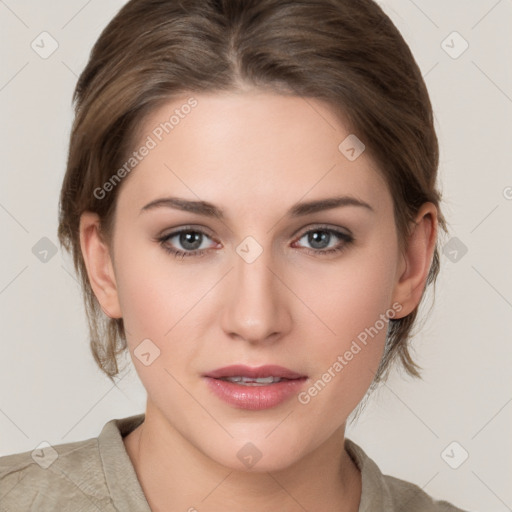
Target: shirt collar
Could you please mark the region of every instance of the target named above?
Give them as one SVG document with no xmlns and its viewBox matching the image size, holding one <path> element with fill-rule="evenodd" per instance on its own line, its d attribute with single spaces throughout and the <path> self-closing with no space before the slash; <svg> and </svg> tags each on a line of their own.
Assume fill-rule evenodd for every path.
<svg viewBox="0 0 512 512">
<path fill-rule="evenodd" d="M 139 426 L 144 421 L 145 413 L 124 418 L 111 420 L 105 424 L 98 438 L 100 455 L 109 492 L 115 507 L 120 511 L 135 510 L 142 512 L 151 512 L 150 508 L 136 474 L 135 470 L 124 445 L 122 438 Z"/>
<path fill-rule="evenodd" d="M 354 462 L 361 472 L 362 484 L 361 498 L 358 512 L 379 512 L 383 510 L 388 510 L 383 485 L 383 475 L 376 464 L 365 452 L 362 448 L 350 439 L 345 438 L 345 447 Z"/>
</svg>

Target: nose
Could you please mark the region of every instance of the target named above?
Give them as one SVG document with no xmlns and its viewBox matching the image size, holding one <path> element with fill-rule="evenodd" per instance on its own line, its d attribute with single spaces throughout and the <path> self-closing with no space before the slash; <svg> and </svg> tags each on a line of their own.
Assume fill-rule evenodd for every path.
<svg viewBox="0 0 512 512">
<path fill-rule="evenodd" d="M 289 302 L 293 296 L 284 283 L 284 276 L 280 275 L 279 267 L 272 260 L 271 249 L 266 249 L 255 260 L 250 263 L 234 252 L 234 268 L 229 274 L 226 284 L 229 298 L 222 313 L 222 326 L 224 330 L 230 337 L 246 341 L 252 344 L 268 342 L 274 342 L 290 331 L 292 322 Z"/>
</svg>

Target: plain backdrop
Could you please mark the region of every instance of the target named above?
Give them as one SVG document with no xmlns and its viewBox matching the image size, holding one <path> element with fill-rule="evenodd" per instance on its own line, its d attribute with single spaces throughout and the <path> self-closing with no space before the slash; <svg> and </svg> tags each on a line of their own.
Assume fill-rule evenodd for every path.
<svg viewBox="0 0 512 512">
<path fill-rule="evenodd" d="M 411 380 L 394 371 L 389 381 L 374 394 L 358 422 L 348 427 L 347 436 L 361 445 L 385 473 L 416 483 L 434 497 L 446 499 L 464 509 L 503 512 L 512 510 L 512 328 L 512 160 L 511 156 L 512 100 L 512 40 L 510 36 L 512 1 L 389 0 L 380 2 L 404 36 L 422 70 L 433 102 L 441 149 L 440 184 L 444 199 L 442 206 L 452 231 L 443 252 L 435 303 L 424 326 L 413 341 L 413 354 L 424 370 L 422 380 Z M 0 356 L 0 455 L 32 450 L 42 441 L 57 444 L 96 437 L 107 420 L 144 412 L 145 393 L 133 368 L 114 386 L 96 367 L 89 350 L 84 308 L 70 257 L 58 248 L 57 236 L 57 208 L 72 118 L 71 97 L 77 79 L 100 32 L 125 2 L 118 0 L 32 2 L 24 0 L 0 0 L 1 39 L 0 96 L 1 122 L 0 222 L 2 251 L 0 278 L 1 347 Z M 45 59 L 30 44 L 46 31 L 59 46 Z M 41 260 L 39 248 L 49 249 L 46 261 Z"/>
</svg>

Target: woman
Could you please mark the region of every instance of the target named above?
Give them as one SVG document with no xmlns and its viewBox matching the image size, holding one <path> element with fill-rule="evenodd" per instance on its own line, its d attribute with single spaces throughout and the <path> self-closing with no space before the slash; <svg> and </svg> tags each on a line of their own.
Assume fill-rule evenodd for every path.
<svg viewBox="0 0 512 512">
<path fill-rule="evenodd" d="M 408 350 L 409 335 L 426 287 L 434 281 L 439 271 L 438 228 L 446 229 L 436 185 L 438 149 L 430 101 L 421 74 L 403 38 L 378 5 L 371 1 L 193 0 L 132 0 L 117 14 L 98 39 L 75 90 L 76 116 L 71 136 L 67 171 L 61 191 L 59 239 L 72 253 L 83 287 L 93 354 L 101 369 L 112 379 L 119 373 L 118 356 L 127 348 L 147 394 L 146 414 L 108 421 L 99 437 L 0 458 L 2 506 L 8 510 L 267 511 L 329 510 L 346 512 L 391 510 L 461 511 L 446 501 L 436 501 L 414 484 L 384 475 L 362 449 L 344 436 L 347 420 L 397 363 L 413 376 L 421 375 Z"/>
</svg>

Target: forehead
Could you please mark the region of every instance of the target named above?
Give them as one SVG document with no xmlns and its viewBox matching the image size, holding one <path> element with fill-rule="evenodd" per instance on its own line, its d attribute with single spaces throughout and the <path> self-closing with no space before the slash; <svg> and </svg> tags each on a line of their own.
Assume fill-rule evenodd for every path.
<svg viewBox="0 0 512 512">
<path fill-rule="evenodd" d="M 385 207 L 390 198 L 385 197 L 386 187 L 371 158 L 364 152 L 355 160 L 349 160 L 340 148 L 340 143 L 353 135 L 346 124 L 334 114 L 329 105 L 316 99 L 253 91 L 234 93 L 195 94 L 172 100 L 151 112 L 139 130 L 138 140 L 134 148 L 141 158 L 129 175 L 122 194 L 125 203 L 141 207 L 151 200 L 168 195 L 179 196 L 194 200 L 201 199 L 223 206 L 229 213 L 229 203 L 239 210 L 250 204 L 287 208 L 301 199 L 314 199 L 331 195 L 350 194 L 372 203 L 377 207 Z"/>
</svg>

